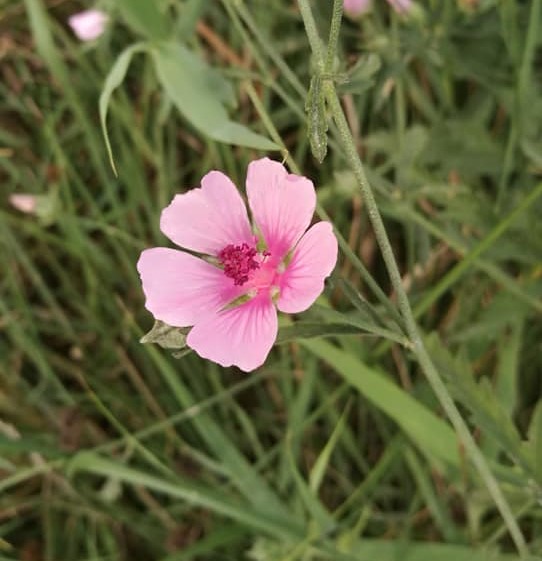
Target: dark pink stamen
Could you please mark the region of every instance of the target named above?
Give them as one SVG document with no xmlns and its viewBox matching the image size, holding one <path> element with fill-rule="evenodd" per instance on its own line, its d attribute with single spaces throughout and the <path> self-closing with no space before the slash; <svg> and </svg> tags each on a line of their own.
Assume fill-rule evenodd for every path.
<svg viewBox="0 0 542 561">
<path fill-rule="evenodd" d="M 258 251 L 247 244 L 243 244 L 235 246 L 231 244 L 222 249 L 218 255 L 219 258 L 224 267 L 224 274 L 234 280 L 235 285 L 242 285 L 248 281 L 251 271 L 259 269 L 260 265 L 255 259 Z"/>
</svg>

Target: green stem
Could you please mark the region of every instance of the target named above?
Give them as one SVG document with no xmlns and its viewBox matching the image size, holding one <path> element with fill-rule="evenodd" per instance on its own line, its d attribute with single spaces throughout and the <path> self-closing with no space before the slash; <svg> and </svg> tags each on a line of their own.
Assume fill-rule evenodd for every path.
<svg viewBox="0 0 542 561">
<path fill-rule="evenodd" d="M 402 279 L 394 256 L 392 247 L 390 242 L 372 190 L 366 176 L 357 152 L 357 149 L 332 81 L 326 81 L 323 86 L 330 110 L 339 132 L 340 138 L 342 142 L 345 156 L 351 165 L 357 182 L 360 188 L 364 202 L 366 206 L 369 218 L 374 229 L 375 237 L 380 248 L 385 265 L 396 294 L 398 306 L 413 345 L 417 344 L 419 337 L 408 299 L 402 283 Z M 302 2 L 306 0 L 298 0 Z"/>
<path fill-rule="evenodd" d="M 309 2 L 305 0 L 298 0 L 298 4 L 302 17 L 310 47 L 318 65 L 320 65 L 320 69 L 323 70 L 323 49 L 322 44 L 316 25 Z"/>
<path fill-rule="evenodd" d="M 412 344 L 414 353 L 429 383 L 455 429 L 459 437 L 500 512 L 511 536 L 522 557 L 528 555 L 527 545 L 511 509 L 485 459 L 475 442 L 466 424 L 435 367 L 429 354 L 422 340 L 411 308 L 382 218 L 371 187 L 367 179 L 352 136 L 333 83 L 327 79 L 323 84 L 324 92 L 332 115 L 338 129 L 346 157 L 352 168 L 363 197 L 385 265 L 396 294 L 398 306 L 405 323 L 406 330 Z M 321 51 L 321 44 L 308 0 L 298 0 L 310 44 L 317 61 L 317 67 L 322 69 L 323 63 Z"/>
<path fill-rule="evenodd" d="M 330 26 L 330 32 L 324 68 L 324 73 L 332 73 L 333 69 L 333 65 L 336 54 L 342 17 L 343 11 L 343 0 L 334 0 L 332 18 Z"/>
</svg>

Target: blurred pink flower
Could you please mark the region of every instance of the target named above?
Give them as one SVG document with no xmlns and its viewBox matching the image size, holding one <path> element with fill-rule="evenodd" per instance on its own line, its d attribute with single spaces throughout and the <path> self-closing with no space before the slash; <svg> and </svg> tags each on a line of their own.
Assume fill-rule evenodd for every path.
<svg viewBox="0 0 542 561">
<path fill-rule="evenodd" d="M 34 214 L 36 210 L 36 205 L 37 201 L 36 196 L 29 194 L 13 194 L 9 196 L 9 202 L 13 207 L 21 212 L 28 214 Z"/>
<path fill-rule="evenodd" d="M 81 41 L 91 41 L 99 37 L 104 31 L 109 18 L 103 11 L 95 9 L 85 10 L 69 17 L 68 22 L 74 33 Z"/>
<path fill-rule="evenodd" d="M 396 12 L 401 14 L 405 14 L 411 9 L 412 5 L 412 0 L 387 0 L 389 4 L 393 7 Z"/>
<path fill-rule="evenodd" d="M 344 10 L 347 15 L 351 17 L 356 17 L 361 15 L 369 10 L 373 0 L 344 0 Z M 407 13 L 412 8 L 412 0 L 387 0 L 388 4 L 398 13 L 403 14 Z"/>
<path fill-rule="evenodd" d="M 371 5 L 371 0 L 344 0 L 344 9 L 345 13 L 351 17 L 356 17 L 364 13 L 370 9 Z"/>
<path fill-rule="evenodd" d="M 186 343 L 201 356 L 225 366 L 235 365 L 248 372 L 263 364 L 277 336 L 278 324 L 276 307 L 282 312 L 297 313 L 306 310 L 323 291 L 325 279 L 334 268 L 337 257 L 337 242 L 329 222 L 319 222 L 308 229 L 315 209 L 316 195 L 312 182 L 304 177 L 288 173 L 282 164 L 264 157 L 249 164 L 246 182 L 248 202 L 259 238 L 254 234 L 249 221 L 245 204 L 235 186 L 227 176 L 218 171 L 212 171 L 203 177 L 200 187 L 177 196 L 162 212 L 160 224 L 162 232 L 174 242 L 190 251 L 209 256 L 203 259 L 183 251 L 160 247 L 143 250 L 137 265 L 146 298 L 146 307 L 156 318 L 172 326 L 183 327 L 193 326 L 187 337 Z"/>
</svg>

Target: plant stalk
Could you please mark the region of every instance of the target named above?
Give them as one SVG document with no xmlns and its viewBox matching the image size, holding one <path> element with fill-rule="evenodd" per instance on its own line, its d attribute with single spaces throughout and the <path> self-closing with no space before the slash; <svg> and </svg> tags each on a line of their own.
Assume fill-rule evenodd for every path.
<svg viewBox="0 0 542 561">
<path fill-rule="evenodd" d="M 476 444 L 467 425 L 450 395 L 423 342 L 406 293 L 403 286 L 399 269 L 377 204 L 371 187 L 368 181 L 333 82 L 324 78 L 322 87 L 329 109 L 337 127 L 346 158 L 350 164 L 363 197 L 367 210 L 387 271 L 396 294 L 398 307 L 404 321 L 407 334 L 411 342 L 413 351 L 429 383 L 457 433 L 468 454 L 497 506 L 520 555 L 525 558 L 529 553 L 525 539 L 516 521 L 513 513 L 482 453 Z M 299 6 L 313 54 L 316 58 L 316 68 L 323 68 L 322 46 L 310 5 L 309 0 L 298 0 Z M 335 6 L 343 0 L 335 0 Z"/>
</svg>

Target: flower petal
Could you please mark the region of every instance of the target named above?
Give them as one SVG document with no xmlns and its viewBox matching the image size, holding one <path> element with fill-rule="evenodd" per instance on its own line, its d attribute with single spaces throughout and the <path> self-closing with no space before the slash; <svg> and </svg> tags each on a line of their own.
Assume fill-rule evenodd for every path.
<svg viewBox="0 0 542 561">
<path fill-rule="evenodd" d="M 68 18 L 68 22 L 74 33 L 81 41 L 91 41 L 99 37 L 104 31 L 109 18 L 105 12 L 95 9 L 90 9 L 75 14 Z"/>
<path fill-rule="evenodd" d="M 307 309 L 324 290 L 324 280 L 332 271 L 336 263 L 338 250 L 336 237 L 333 233 L 331 223 L 322 221 L 312 226 L 301 239 L 294 251 L 292 259 L 281 278 L 279 299 L 277 305 L 279 310 L 289 313 L 298 313 Z"/>
<path fill-rule="evenodd" d="M 345 0 L 343 5 L 345 14 L 351 17 L 356 17 L 366 12 L 370 9 L 371 5 L 371 0 Z"/>
<path fill-rule="evenodd" d="M 37 200 L 36 196 L 31 194 L 22 193 L 20 194 L 13 194 L 9 196 L 9 201 L 12 206 L 21 212 L 28 214 L 34 214 L 36 210 L 37 204 Z"/>
<path fill-rule="evenodd" d="M 248 219 L 246 207 L 236 187 L 226 175 L 217 171 L 212 171 L 203 177 L 200 188 L 193 189 L 185 193 L 175 196 L 171 204 L 162 211 L 160 225 L 162 232 L 178 245 L 194 251 L 216 256 L 225 247 L 230 244 L 235 245 L 245 243 L 252 245 L 254 239 Z"/>
<path fill-rule="evenodd" d="M 213 313 L 242 294 L 242 287 L 235 286 L 232 280 L 225 276 L 222 270 L 202 260 L 187 253 L 173 249 L 157 247 L 145 250 L 141 254 L 137 265 L 146 299 L 145 305 L 155 318 L 163 321 L 169 325 L 179 327 L 191 326 L 203 315 Z"/>
<path fill-rule="evenodd" d="M 405 14 L 409 12 L 413 6 L 411 0 L 387 0 L 390 5 L 397 13 L 401 14 Z"/>
<path fill-rule="evenodd" d="M 269 295 L 261 295 L 237 307 L 221 311 L 211 316 L 208 316 L 197 322 L 187 336 L 187 345 L 193 349 L 202 357 L 216 362 L 225 367 L 235 365 L 245 372 L 252 371 L 263 364 L 277 336 L 278 323 L 276 310 Z"/>
<path fill-rule="evenodd" d="M 308 227 L 314 213 L 316 202 L 316 194 L 312 182 L 304 177 L 288 173 L 281 163 L 264 158 L 250 163 L 248 168 L 246 184 L 249 203 L 254 219 L 266 242 L 273 259 L 280 260 L 292 249 Z"/>
</svg>

